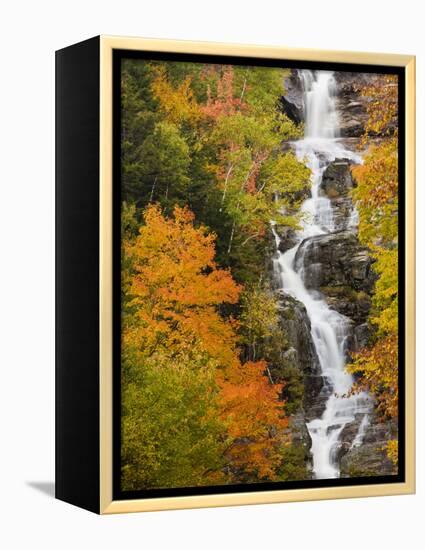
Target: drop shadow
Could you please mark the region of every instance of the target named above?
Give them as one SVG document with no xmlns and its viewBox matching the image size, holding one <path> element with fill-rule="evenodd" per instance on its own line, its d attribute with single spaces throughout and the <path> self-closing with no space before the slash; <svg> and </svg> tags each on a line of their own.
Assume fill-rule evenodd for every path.
<svg viewBox="0 0 425 550">
<path fill-rule="evenodd" d="M 27 481 L 26 484 L 27 486 L 39 491 L 40 492 L 51 498 L 55 498 L 55 483 L 52 481 Z"/>
</svg>

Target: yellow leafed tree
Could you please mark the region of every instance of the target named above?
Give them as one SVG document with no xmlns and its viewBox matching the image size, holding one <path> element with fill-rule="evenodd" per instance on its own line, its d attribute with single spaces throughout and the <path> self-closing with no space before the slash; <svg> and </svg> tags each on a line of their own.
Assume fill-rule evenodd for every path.
<svg viewBox="0 0 425 550">
<path fill-rule="evenodd" d="M 375 330 L 375 335 L 370 345 L 354 355 L 354 361 L 349 367 L 352 372 L 360 375 L 359 387 L 371 391 L 377 399 L 378 409 L 385 418 L 396 418 L 398 414 L 398 138 L 397 117 L 398 99 L 397 76 L 382 75 L 370 86 L 363 89 L 362 93 L 368 97 L 368 121 L 362 143 L 368 146 L 373 136 L 380 136 L 376 143 L 370 145 L 364 159 L 364 164 L 353 168 L 353 174 L 357 182 L 357 187 L 353 193 L 360 216 L 359 234 L 360 240 L 368 246 L 375 260 L 374 269 L 378 277 L 374 290 L 372 311 L 369 319 Z M 388 453 L 393 462 L 397 462 L 397 448 L 396 441 L 388 448 Z"/>
</svg>

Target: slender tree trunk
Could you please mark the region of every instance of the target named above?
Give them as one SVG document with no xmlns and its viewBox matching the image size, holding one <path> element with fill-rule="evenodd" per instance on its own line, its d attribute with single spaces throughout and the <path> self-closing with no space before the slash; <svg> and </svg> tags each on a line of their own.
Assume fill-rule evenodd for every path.
<svg viewBox="0 0 425 550">
<path fill-rule="evenodd" d="M 222 207 L 224 203 L 227 192 L 228 182 L 230 176 L 233 169 L 234 164 L 232 163 L 231 163 L 227 171 L 225 179 L 224 186 L 221 203 L 220 212 L 222 211 Z"/>
<path fill-rule="evenodd" d="M 152 186 L 150 198 L 150 200 L 149 202 L 152 202 L 153 200 L 153 198 L 155 190 L 157 180 L 157 176 L 156 175 Z"/>
<path fill-rule="evenodd" d="M 258 232 L 246 238 L 241 244 L 241 246 L 245 246 L 250 240 L 259 236 L 260 236 L 260 232 Z"/>
<path fill-rule="evenodd" d="M 266 369 L 268 376 L 269 379 L 271 384 L 274 385 L 274 381 L 273 381 L 269 367 L 267 365 Z"/>
<path fill-rule="evenodd" d="M 230 254 L 232 248 L 232 244 L 234 236 L 235 230 L 236 220 L 234 220 L 233 222 L 229 243 L 227 253 Z M 243 190 L 246 184 L 247 183 L 252 172 L 252 169 L 250 169 L 246 177 L 243 181 L 240 188 L 240 192 L 243 192 Z M 239 199 L 236 207 L 236 211 L 239 209 L 240 201 Z"/>
<path fill-rule="evenodd" d="M 241 103 L 242 102 L 246 88 L 247 80 L 247 79 L 245 76 L 243 86 L 240 98 Z"/>
<path fill-rule="evenodd" d="M 235 230 L 235 225 L 236 221 L 234 219 L 233 223 L 230 238 L 228 247 L 227 252 L 227 254 L 230 254 L 232 248 L 232 244 Z"/>
</svg>

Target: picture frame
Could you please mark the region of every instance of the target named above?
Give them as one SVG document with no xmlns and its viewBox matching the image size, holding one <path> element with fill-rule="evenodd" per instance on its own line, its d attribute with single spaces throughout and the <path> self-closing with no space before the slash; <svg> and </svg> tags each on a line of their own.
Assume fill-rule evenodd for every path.
<svg viewBox="0 0 425 550">
<path fill-rule="evenodd" d="M 407 494 L 415 491 L 415 115 L 415 57 L 407 55 L 344 52 L 214 43 L 99 36 L 56 52 L 56 498 L 100 514 L 221 506 Z M 315 71 L 395 75 L 398 80 L 397 172 L 400 185 L 397 233 L 399 271 L 398 275 L 399 307 L 399 372 L 395 391 L 399 393 L 398 418 L 399 457 L 397 473 L 390 476 L 360 476 L 282 481 L 240 482 L 219 482 L 212 485 L 140 487 L 122 490 L 122 372 L 121 368 L 122 336 L 122 234 L 119 228 L 122 211 L 122 92 L 120 87 L 123 59 L 212 64 L 242 67 L 297 68 Z M 147 195 L 155 193 L 152 183 Z"/>
</svg>

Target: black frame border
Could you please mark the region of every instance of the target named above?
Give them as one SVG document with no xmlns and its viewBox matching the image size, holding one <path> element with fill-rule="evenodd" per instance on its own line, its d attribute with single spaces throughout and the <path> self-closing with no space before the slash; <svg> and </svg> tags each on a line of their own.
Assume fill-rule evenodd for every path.
<svg viewBox="0 0 425 550">
<path fill-rule="evenodd" d="M 406 414 L 405 391 L 406 379 L 405 343 L 406 317 L 405 313 L 406 297 L 405 275 L 406 263 L 406 115 L 406 71 L 405 67 L 348 63 L 305 61 L 250 57 L 243 57 L 203 54 L 156 52 L 137 50 L 113 49 L 113 84 L 112 88 L 113 122 L 113 304 L 113 408 L 112 412 L 113 434 L 113 500 L 120 500 L 244 493 L 298 489 L 307 489 L 390 484 L 406 482 Z M 121 491 L 121 312 L 121 111 L 121 60 L 130 58 L 134 59 L 201 63 L 289 68 L 365 73 L 389 74 L 398 75 L 398 192 L 399 204 L 398 223 L 399 253 L 398 257 L 399 277 L 398 283 L 399 289 L 399 344 L 398 351 L 399 363 L 398 382 L 399 397 L 398 424 L 399 445 L 398 474 L 394 475 L 282 482 L 272 482 L 177 488 L 170 488 L 129 491 Z"/>
</svg>

